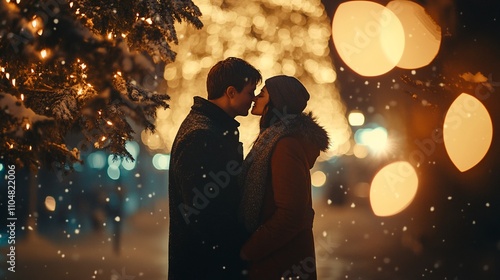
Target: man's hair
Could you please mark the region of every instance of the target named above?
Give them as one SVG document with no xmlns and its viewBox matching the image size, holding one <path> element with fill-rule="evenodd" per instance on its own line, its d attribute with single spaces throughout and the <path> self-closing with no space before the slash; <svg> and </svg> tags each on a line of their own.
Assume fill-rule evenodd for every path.
<svg viewBox="0 0 500 280">
<path fill-rule="evenodd" d="M 211 68 L 208 74 L 207 81 L 207 85 L 208 99 L 211 100 L 217 99 L 221 97 L 229 86 L 233 86 L 240 93 L 247 84 L 258 84 L 262 81 L 262 77 L 259 71 L 247 62 L 239 58 L 229 57 L 227 59 L 220 61 Z"/>
</svg>

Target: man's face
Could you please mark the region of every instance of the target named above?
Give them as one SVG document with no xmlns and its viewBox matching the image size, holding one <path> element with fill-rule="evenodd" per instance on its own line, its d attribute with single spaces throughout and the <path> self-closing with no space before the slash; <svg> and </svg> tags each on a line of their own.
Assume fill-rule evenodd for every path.
<svg viewBox="0 0 500 280">
<path fill-rule="evenodd" d="M 256 85 L 252 83 L 248 84 L 243 88 L 241 92 L 237 92 L 231 100 L 231 104 L 234 111 L 236 115 L 245 116 L 247 116 L 250 108 L 255 98 L 255 94 L 254 93 L 256 89 Z"/>
</svg>

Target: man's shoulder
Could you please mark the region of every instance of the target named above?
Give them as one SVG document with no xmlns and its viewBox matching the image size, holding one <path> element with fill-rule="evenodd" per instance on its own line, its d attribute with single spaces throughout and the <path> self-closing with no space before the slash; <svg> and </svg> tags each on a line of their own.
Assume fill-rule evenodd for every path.
<svg viewBox="0 0 500 280">
<path fill-rule="evenodd" d="M 201 114 L 190 112 L 181 124 L 176 136 L 176 142 L 197 142 L 203 140 L 212 139 L 216 133 L 215 132 L 215 127 L 212 120 L 206 116 Z"/>
<path fill-rule="evenodd" d="M 180 130 L 183 129 L 188 131 L 201 130 L 209 131 L 214 129 L 216 125 L 212 119 L 205 115 L 194 111 L 191 111 L 186 117 L 184 121 L 183 121 L 181 125 Z"/>
</svg>

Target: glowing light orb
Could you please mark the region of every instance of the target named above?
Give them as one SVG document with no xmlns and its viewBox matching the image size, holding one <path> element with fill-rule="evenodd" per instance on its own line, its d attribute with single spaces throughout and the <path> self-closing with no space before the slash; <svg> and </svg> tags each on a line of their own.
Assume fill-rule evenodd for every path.
<svg viewBox="0 0 500 280">
<path fill-rule="evenodd" d="M 326 180 L 326 176 L 324 172 L 320 171 L 316 171 L 312 174 L 311 178 L 311 182 L 314 187 L 321 187 L 325 184 Z"/>
<path fill-rule="evenodd" d="M 112 179 L 113 180 L 118 180 L 120 177 L 121 173 L 119 167 L 119 166 L 114 165 L 110 165 L 109 167 L 108 165 L 107 173 L 108 177 Z"/>
<path fill-rule="evenodd" d="M 401 58 L 397 65 L 398 67 L 406 69 L 413 69 L 422 67 L 428 65 L 436 56 L 439 50 L 441 42 L 441 28 L 434 21 L 422 6 L 414 2 L 406 0 L 396 0 L 388 3 L 386 7 L 392 11 L 399 19 L 403 27 L 405 34 L 405 47 Z"/>
<path fill-rule="evenodd" d="M 384 74 L 394 68 L 400 60 L 404 50 L 405 44 L 405 35 L 403 27 L 397 16 L 389 9 L 377 3 L 368 1 L 350 1 L 341 4 L 337 9 L 332 22 L 332 35 L 334 44 L 342 60 L 353 70 L 359 74 L 365 76 L 376 76 Z"/>
<path fill-rule="evenodd" d="M 56 205 L 56 200 L 51 196 L 47 196 L 45 200 L 45 205 L 46 209 L 52 212 L 53 211 L 55 211 Z"/>
<path fill-rule="evenodd" d="M 363 113 L 361 111 L 357 110 L 354 110 L 350 112 L 348 118 L 349 124 L 352 126 L 359 126 L 363 125 L 365 121 L 365 117 Z"/>
<path fill-rule="evenodd" d="M 463 172 L 473 167 L 483 159 L 490 147 L 493 135 L 493 128 L 491 119 L 487 110 L 479 100 L 469 94 L 461 93 L 451 105 L 445 117 L 444 124 L 443 133 L 445 148 L 451 160 L 458 169 Z"/>
<path fill-rule="evenodd" d="M 93 153 L 92 153 L 87 157 L 87 161 L 90 167 L 96 169 L 103 169 L 106 164 L 106 160 L 105 153 L 101 151 L 97 151 Z"/>
<path fill-rule="evenodd" d="M 389 144 L 388 133 L 386 129 L 382 127 L 378 127 L 374 128 L 370 128 L 358 129 L 355 133 L 354 138 L 357 144 L 365 145 L 372 151 L 376 153 L 380 153 L 385 151 L 389 148 Z"/>
<path fill-rule="evenodd" d="M 402 211 L 411 204 L 416 194 L 418 186 L 418 178 L 416 173 L 411 164 L 405 161 L 398 161 L 390 164 L 382 168 L 375 176 L 372 182 L 370 190 L 370 201 L 373 212 L 378 216 L 389 216 L 394 215 Z"/>
<path fill-rule="evenodd" d="M 170 159 L 170 155 L 166 154 L 162 154 L 158 153 L 153 156 L 152 162 L 154 166 L 157 170 L 167 170 L 169 169 Z"/>
</svg>

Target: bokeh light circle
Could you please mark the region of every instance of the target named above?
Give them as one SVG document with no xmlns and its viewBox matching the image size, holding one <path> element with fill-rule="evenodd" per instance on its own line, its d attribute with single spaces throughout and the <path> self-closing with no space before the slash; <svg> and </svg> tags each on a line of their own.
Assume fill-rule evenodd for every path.
<svg viewBox="0 0 500 280">
<path fill-rule="evenodd" d="M 389 216 L 394 215 L 402 211 L 411 204 L 416 194 L 418 186 L 418 178 L 414 168 L 411 164 L 405 161 L 398 161 L 385 166 L 375 175 L 370 188 L 370 201 L 372 209 L 375 215 L 380 216 Z"/>
<path fill-rule="evenodd" d="M 398 67 L 406 69 L 414 69 L 426 66 L 432 62 L 436 56 L 439 50 L 441 42 L 441 28 L 430 16 L 423 7 L 413 1 L 403 0 L 396 0 L 388 3 L 386 7 L 392 11 L 399 19 L 403 27 L 405 34 L 405 47 L 401 58 L 397 65 Z"/>
<path fill-rule="evenodd" d="M 332 33 L 333 41 L 341 59 L 353 70 L 359 74 L 365 76 L 376 76 L 384 74 L 394 68 L 400 60 L 404 50 L 405 44 L 405 36 L 403 27 L 397 16 L 389 9 L 377 3 L 369 1 L 351 1 L 340 4 L 335 13 L 332 23 Z"/>
<path fill-rule="evenodd" d="M 458 169 L 462 172 L 466 171 L 473 167 L 481 161 L 488 151 L 492 141 L 493 135 L 493 127 L 490 115 L 484 105 L 476 98 L 468 94 L 462 93 L 451 105 L 445 117 L 443 131 L 443 135 L 445 148 L 451 160 Z"/>
</svg>

